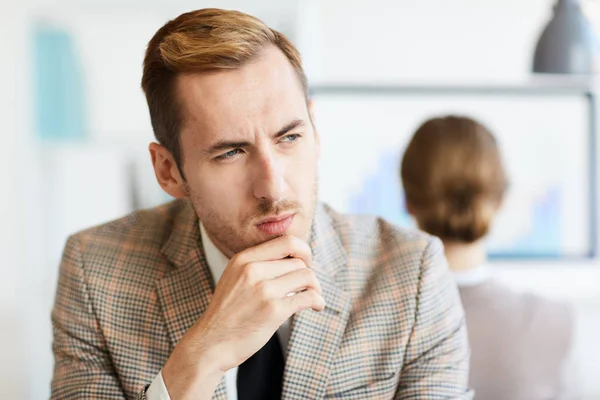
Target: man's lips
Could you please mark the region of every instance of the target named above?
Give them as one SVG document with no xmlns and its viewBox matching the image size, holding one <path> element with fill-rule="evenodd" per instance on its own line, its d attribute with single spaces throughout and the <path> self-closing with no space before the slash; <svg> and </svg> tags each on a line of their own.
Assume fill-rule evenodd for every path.
<svg viewBox="0 0 600 400">
<path fill-rule="evenodd" d="M 285 233 L 290 227 L 292 225 L 295 214 L 293 213 L 287 213 L 285 214 L 279 215 L 262 219 L 259 223 L 256 224 L 257 228 L 267 235 L 280 235 Z"/>
</svg>

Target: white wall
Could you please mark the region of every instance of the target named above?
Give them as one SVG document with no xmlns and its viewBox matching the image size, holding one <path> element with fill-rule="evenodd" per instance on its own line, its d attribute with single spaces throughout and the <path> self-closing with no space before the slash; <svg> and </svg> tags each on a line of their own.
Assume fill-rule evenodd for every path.
<svg viewBox="0 0 600 400">
<path fill-rule="evenodd" d="M 29 377 L 27 373 L 28 358 L 26 337 L 27 331 L 27 321 L 25 317 L 28 306 L 28 284 L 25 279 L 29 267 L 27 252 L 31 251 L 24 239 L 27 235 L 20 208 L 24 186 L 17 171 L 30 168 L 23 150 L 28 123 L 25 110 L 27 106 L 24 65 L 26 32 L 24 28 L 25 11 L 15 0 L 0 0 L 0 48 L 2 52 L 0 59 L 0 155 L 0 252 L 2 259 L 0 266 L 0 351 L 3 362 L 0 363 L 0 398 L 22 399 L 27 397 Z"/>
<path fill-rule="evenodd" d="M 314 35 L 315 41 L 305 48 L 306 57 L 313 52 L 320 60 L 320 70 L 313 81 L 336 82 L 369 81 L 391 82 L 438 81 L 448 82 L 509 80 L 525 76 L 530 66 L 533 48 L 545 21 L 550 15 L 552 0 L 455 0 L 451 1 L 435 0 L 405 0 L 401 1 L 379 0 L 309 0 L 315 18 L 319 20 L 320 35 Z"/>
</svg>

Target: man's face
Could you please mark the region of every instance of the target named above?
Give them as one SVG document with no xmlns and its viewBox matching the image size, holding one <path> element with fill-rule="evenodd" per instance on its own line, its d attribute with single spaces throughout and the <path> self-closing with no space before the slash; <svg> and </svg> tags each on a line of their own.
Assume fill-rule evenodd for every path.
<svg viewBox="0 0 600 400">
<path fill-rule="evenodd" d="M 228 256 L 287 233 L 308 241 L 313 218 L 317 195 L 317 164 L 319 152 L 319 140 L 312 124 L 302 87 L 292 66 L 282 52 L 274 47 L 266 50 L 258 60 L 239 69 L 198 74 L 188 74 L 180 76 L 177 83 L 178 96 L 183 106 L 182 112 L 181 149 L 184 164 L 183 171 L 186 181 L 185 190 L 205 228 L 219 249 Z"/>
</svg>

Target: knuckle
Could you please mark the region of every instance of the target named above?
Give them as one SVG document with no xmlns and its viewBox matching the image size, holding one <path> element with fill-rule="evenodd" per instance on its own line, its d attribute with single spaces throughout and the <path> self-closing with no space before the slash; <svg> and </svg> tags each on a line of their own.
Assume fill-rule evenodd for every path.
<svg viewBox="0 0 600 400">
<path fill-rule="evenodd" d="M 303 260 L 296 258 L 290 259 L 290 260 L 294 268 L 294 270 L 301 270 L 306 269 L 305 262 L 304 264 Z"/>
<path fill-rule="evenodd" d="M 320 287 L 320 283 L 319 280 L 314 272 L 311 271 L 312 278 L 312 283 L 313 283 L 315 287 Z"/>
<path fill-rule="evenodd" d="M 242 268 L 242 278 L 244 282 L 250 285 L 253 285 L 257 283 L 258 275 L 257 269 L 257 265 L 254 263 L 246 263 Z"/>
<path fill-rule="evenodd" d="M 304 268 L 299 271 L 299 272 L 301 275 L 303 280 L 310 281 L 311 281 L 316 278 L 315 277 L 314 272 L 308 268 Z"/>
<path fill-rule="evenodd" d="M 317 291 L 313 290 L 311 290 L 310 293 L 311 299 L 313 303 L 320 304 L 322 299 L 322 297 Z"/>
<path fill-rule="evenodd" d="M 291 235 L 285 235 L 284 238 L 285 243 L 290 246 L 294 246 L 296 244 L 297 238 Z"/>
<path fill-rule="evenodd" d="M 287 242 L 288 246 L 290 246 L 290 249 L 297 253 L 298 252 L 302 253 L 306 251 L 307 245 L 304 241 L 294 236 L 288 235 L 287 237 L 288 241 Z"/>
<path fill-rule="evenodd" d="M 230 262 L 233 265 L 238 265 L 242 264 L 243 265 L 247 263 L 246 258 L 243 252 L 235 254 L 231 259 Z"/>
<path fill-rule="evenodd" d="M 307 281 L 314 284 L 315 283 L 317 283 L 317 278 L 315 273 L 312 269 L 308 268 L 304 268 L 306 269 L 302 271 L 303 275 L 303 278 Z"/>
<path fill-rule="evenodd" d="M 312 304 L 316 305 L 320 307 L 324 307 L 325 303 L 325 302 L 323 298 L 320 294 L 315 291 L 312 298 Z"/>
<path fill-rule="evenodd" d="M 269 316 L 273 316 L 278 314 L 279 312 L 279 305 L 277 301 L 273 300 L 269 300 L 264 302 L 263 311 Z"/>
<path fill-rule="evenodd" d="M 268 300 L 272 297 L 271 294 L 271 288 L 267 281 L 261 281 L 256 284 L 257 295 L 260 299 L 264 300 Z"/>
</svg>

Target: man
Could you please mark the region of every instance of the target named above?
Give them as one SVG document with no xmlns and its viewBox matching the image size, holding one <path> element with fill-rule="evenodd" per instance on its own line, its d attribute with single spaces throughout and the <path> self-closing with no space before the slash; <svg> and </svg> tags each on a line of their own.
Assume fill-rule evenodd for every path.
<svg viewBox="0 0 600 400">
<path fill-rule="evenodd" d="M 148 44 L 142 81 L 157 142 L 149 145 L 156 176 L 162 188 L 178 200 L 72 236 L 66 245 L 53 313 L 55 366 L 51 397 L 58 399 L 89 397 L 169 399 L 317 399 L 326 397 L 400 399 L 471 399 L 467 386 L 469 354 L 463 312 L 438 240 L 421 233 L 404 231 L 375 218 L 340 215 L 317 202 L 317 165 L 320 144 L 307 94 L 307 85 L 297 49 L 284 37 L 253 17 L 234 11 L 207 9 L 184 14 L 162 27 Z"/>
</svg>

